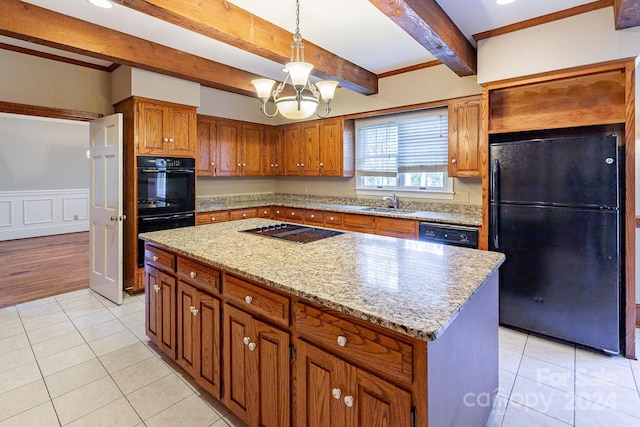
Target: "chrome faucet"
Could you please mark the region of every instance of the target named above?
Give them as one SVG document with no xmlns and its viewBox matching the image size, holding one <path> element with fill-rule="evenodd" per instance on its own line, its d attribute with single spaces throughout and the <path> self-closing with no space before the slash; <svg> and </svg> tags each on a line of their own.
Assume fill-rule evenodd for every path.
<svg viewBox="0 0 640 427">
<path fill-rule="evenodd" d="M 393 197 L 386 196 L 382 198 L 382 200 L 389 203 L 391 205 L 388 207 L 396 209 L 398 208 L 398 199 L 396 194 L 395 193 L 391 193 Z"/>
</svg>

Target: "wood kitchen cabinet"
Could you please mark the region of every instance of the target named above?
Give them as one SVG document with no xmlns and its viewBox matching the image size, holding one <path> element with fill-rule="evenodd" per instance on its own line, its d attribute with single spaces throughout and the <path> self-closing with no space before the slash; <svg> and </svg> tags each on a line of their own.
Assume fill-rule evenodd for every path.
<svg viewBox="0 0 640 427">
<path fill-rule="evenodd" d="M 215 211 L 213 212 L 201 212 L 196 214 L 196 225 L 201 225 L 214 223 L 223 222 L 231 220 L 229 211 Z"/>
<path fill-rule="evenodd" d="M 145 321 L 145 325 L 146 335 L 165 353 L 172 358 L 176 357 L 176 278 L 148 264 L 145 266 L 145 296 L 147 307 Z"/>
<path fill-rule="evenodd" d="M 344 213 L 342 220 L 342 228 L 348 231 L 351 231 L 367 233 L 374 233 L 375 229 L 375 217 L 370 215 L 365 215 Z"/>
<path fill-rule="evenodd" d="M 196 171 L 198 176 L 214 176 L 216 173 L 216 123 L 215 119 L 206 116 L 198 115 L 197 120 Z"/>
<path fill-rule="evenodd" d="M 411 397 L 410 393 L 363 370 L 354 366 L 327 352 L 300 340 L 297 350 L 296 371 L 297 387 L 295 396 L 297 413 L 296 425 L 300 427 L 382 427 L 388 426 L 401 427 L 411 427 Z"/>
<path fill-rule="evenodd" d="M 289 333 L 258 320 L 251 315 L 225 303 L 223 324 L 224 354 L 223 358 L 225 391 L 222 402 L 250 427 L 286 427 L 290 425 L 290 393 L 290 362 Z"/>
<path fill-rule="evenodd" d="M 215 174 L 218 176 L 258 176 L 263 174 L 263 126 L 261 125 L 231 120 L 216 119 L 216 159 L 217 165 Z"/>
<path fill-rule="evenodd" d="M 265 152 L 263 166 L 263 175 L 270 176 L 278 176 L 283 174 L 284 167 L 283 162 L 283 144 L 282 133 L 277 127 L 266 126 L 263 128 L 264 136 L 264 140 Z"/>
<path fill-rule="evenodd" d="M 354 121 L 337 118 L 331 118 L 283 126 L 282 133 L 282 140 L 284 156 L 284 175 L 321 176 L 354 176 L 354 159 L 355 139 L 353 129 Z"/>
<path fill-rule="evenodd" d="M 374 234 L 409 239 L 418 239 L 418 221 L 414 220 L 383 217 L 375 217 L 375 225 Z"/>
<path fill-rule="evenodd" d="M 185 106 L 157 101 L 145 101 L 137 102 L 136 108 L 138 127 L 138 155 L 153 155 L 187 157 L 195 157 L 196 135 L 196 107 Z"/>
<path fill-rule="evenodd" d="M 483 141 L 481 119 L 481 95 L 453 100 L 449 103 L 448 112 L 449 123 L 448 126 L 449 152 L 448 173 L 449 177 L 481 177 L 481 152 L 480 145 Z"/>
<path fill-rule="evenodd" d="M 222 379 L 220 370 L 221 364 L 221 304 L 219 299 L 201 291 L 181 279 L 178 283 L 177 304 L 177 333 L 178 349 L 176 362 L 181 366 L 194 378 L 199 385 L 216 398 L 220 398 Z"/>
<path fill-rule="evenodd" d="M 123 213 L 127 219 L 124 223 L 123 242 L 123 289 L 133 294 L 144 290 L 145 276 L 144 269 L 138 267 L 138 194 L 137 157 L 143 155 L 186 157 L 196 157 L 197 133 L 196 107 L 177 104 L 138 97 L 130 97 L 114 105 L 114 112 L 123 114 L 123 200 Z"/>
</svg>

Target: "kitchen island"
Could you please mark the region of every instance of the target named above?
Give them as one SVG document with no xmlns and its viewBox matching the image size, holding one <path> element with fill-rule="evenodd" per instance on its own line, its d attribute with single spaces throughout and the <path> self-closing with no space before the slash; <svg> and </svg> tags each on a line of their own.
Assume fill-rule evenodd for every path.
<svg viewBox="0 0 640 427">
<path fill-rule="evenodd" d="M 358 233 L 346 233 L 302 245 L 239 231 L 278 223 L 260 218 L 141 234 L 147 242 L 145 251 L 146 271 L 147 334 L 206 389 L 250 425 L 281 426 L 327 425 L 388 426 L 485 426 L 498 385 L 498 268 L 504 260 L 503 254 Z"/>
</svg>

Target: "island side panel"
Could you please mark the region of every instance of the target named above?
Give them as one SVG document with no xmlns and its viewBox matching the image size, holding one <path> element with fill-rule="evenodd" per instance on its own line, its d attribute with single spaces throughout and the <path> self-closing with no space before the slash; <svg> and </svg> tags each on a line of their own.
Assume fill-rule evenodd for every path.
<svg viewBox="0 0 640 427">
<path fill-rule="evenodd" d="M 498 387 L 498 364 L 499 356 L 498 333 L 498 273 L 497 270 L 471 298 L 455 320 L 438 339 L 428 342 L 427 351 L 428 375 L 428 426 L 484 426 L 490 414 Z"/>
</svg>

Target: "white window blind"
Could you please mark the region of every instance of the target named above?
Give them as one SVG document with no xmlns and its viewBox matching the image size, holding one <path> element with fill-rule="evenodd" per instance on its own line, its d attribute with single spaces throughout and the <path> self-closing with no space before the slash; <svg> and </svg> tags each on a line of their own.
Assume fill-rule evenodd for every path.
<svg viewBox="0 0 640 427">
<path fill-rule="evenodd" d="M 448 121 L 446 108 L 439 108 L 413 113 L 380 117 L 358 121 L 357 128 L 357 171 L 360 176 L 395 176 L 400 173 L 429 172 L 446 172 L 448 159 Z"/>
</svg>

